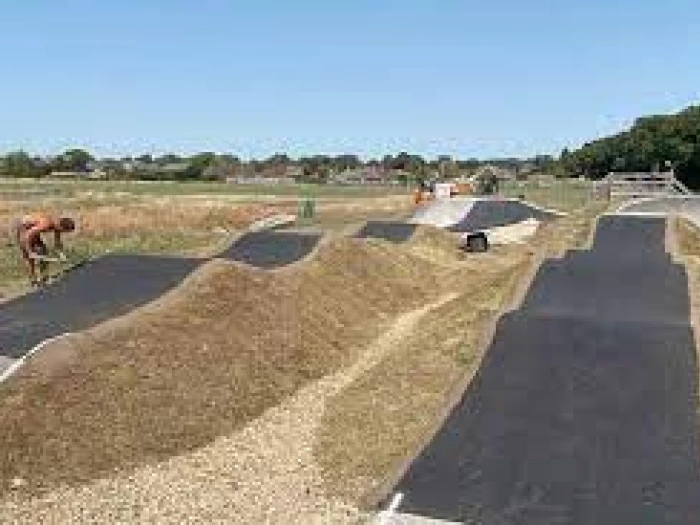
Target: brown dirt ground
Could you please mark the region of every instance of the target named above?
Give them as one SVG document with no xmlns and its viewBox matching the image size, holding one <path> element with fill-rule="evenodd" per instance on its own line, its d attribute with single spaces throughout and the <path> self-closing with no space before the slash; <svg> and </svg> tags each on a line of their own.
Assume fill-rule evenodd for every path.
<svg viewBox="0 0 700 525">
<path fill-rule="evenodd" d="M 323 469 L 328 493 L 346 503 L 361 506 L 367 502 L 402 460 L 413 453 L 426 434 L 436 425 L 455 385 L 464 375 L 477 370 L 481 356 L 482 336 L 488 323 L 498 312 L 519 278 L 525 273 L 531 258 L 525 249 L 512 249 L 508 252 L 479 255 L 479 264 L 464 263 L 463 271 L 451 278 L 453 297 L 425 314 L 406 337 L 398 341 L 379 363 L 328 402 L 315 448 L 316 457 Z"/>
<path fill-rule="evenodd" d="M 685 266 L 688 276 L 691 313 L 691 323 L 693 327 L 698 358 L 700 361 L 700 229 L 688 220 L 678 218 L 673 221 L 673 226 L 675 230 L 676 251 L 674 255 L 676 260 Z"/>
<path fill-rule="evenodd" d="M 680 255 L 687 256 L 700 257 L 700 229 L 688 220 L 679 218 L 675 219 L 676 237 L 678 245 L 678 250 Z"/>
</svg>

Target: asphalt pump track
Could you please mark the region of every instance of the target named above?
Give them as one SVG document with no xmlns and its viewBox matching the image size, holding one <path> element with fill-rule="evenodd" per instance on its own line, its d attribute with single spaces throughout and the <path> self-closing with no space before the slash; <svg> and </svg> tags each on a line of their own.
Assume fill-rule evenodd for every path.
<svg viewBox="0 0 700 525">
<path fill-rule="evenodd" d="M 475 201 L 467 214 L 455 224 L 449 227 L 450 231 L 462 233 L 471 233 L 522 222 L 528 219 L 536 219 L 542 222 L 552 220 L 558 216 L 556 213 L 538 208 L 517 200 L 507 199 L 480 199 Z"/>
<path fill-rule="evenodd" d="M 674 263 L 664 247 L 666 223 L 662 217 L 603 216 L 599 221 L 592 250 L 568 253 L 563 259 L 544 262 L 520 308 L 500 319 L 495 336 L 476 376 L 437 434 L 406 470 L 394 490 L 402 496 L 398 515 L 489 525 L 522 524 L 625 525 L 700 524 L 700 471 L 697 412 L 698 378 L 695 343 L 691 326 L 687 276 L 683 267 Z"/>
<path fill-rule="evenodd" d="M 356 238 L 375 238 L 397 243 L 407 242 L 413 236 L 418 225 L 429 225 L 442 228 L 459 233 L 472 233 L 517 223 L 530 219 L 536 219 L 543 222 L 555 219 L 560 214 L 542 209 L 520 201 L 511 199 L 483 199 L 452 199 L 431 203 L 425 208 L 418 210 L 408 222 L 394 221 L 368 221 L 356 234 Z"/>
<path fill-rule="evenodd" d="M 76 268 L 51 285 L 9 301 L 0 305 L 0 373 L 16 359 L 20 358 L 41 342 L 62 334 L 84 330 L 108 319 L 121 315 L 152 301 L 173 288 L 208 259 L 128 255 L 107 255 Z M 262 269 L 278 268 L 302 259 L 314 249 L 320 238 L 320 234 L 283 231 L 258 231 L 244 234 L 217 257 L 240 262 Z"/>
<path fill-rule="evenodd" d="M 392 221 L 369 221 L 355 234 L 356 238 L 365 239 L 373 238 L 374 239 L 380 239 L 396 243 L 406 242 L 411 239 L 417 228 L 416 225 L 404 222 Z"/>
</svg>

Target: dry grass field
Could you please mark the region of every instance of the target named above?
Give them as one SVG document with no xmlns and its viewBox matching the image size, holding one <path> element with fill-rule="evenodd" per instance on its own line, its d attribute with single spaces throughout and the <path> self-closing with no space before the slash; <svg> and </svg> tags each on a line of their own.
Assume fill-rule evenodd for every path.
<svg viewBox="0 0 700 525">
<path fill-rule="evenodd" d="M 19 254 L 10 235 L 9 226 L 13 220 L 27 213 L 41 211 L 74 217 L 77 222 L 77 233 L 65 236 L 66 251 L 72 264 L 109 252 L 153 253 L 196 256 L 212 255 L 229 242 L 231 237 L 257 220 L 274 215 L 296 213 L 299 199 L 289 188 L 284 193 L 278 188 L 233 188 L 242 193 L 232 193 L 230 185 L 216 184 L 70 183 L 6 183 L 0 185 L 4 197 L 0 202 L 0 298 L 25 290 L 27 283 Z M 327 190 L 318 197 L 315 226 L 338 230 L 359 224 L 367 218 L 405 216 L 410 212 L 410 199 L 407 195 L 383 192 L 370 188 L 364 190 L 339 188 Z M 63 269 L 53 264 L 52 273 Z"/>
</svg>

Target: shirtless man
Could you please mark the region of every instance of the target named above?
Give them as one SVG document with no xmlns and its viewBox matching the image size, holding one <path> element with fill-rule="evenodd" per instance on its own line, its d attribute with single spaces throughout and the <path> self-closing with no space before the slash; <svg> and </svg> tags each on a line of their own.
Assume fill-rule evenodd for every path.
<svg viewBox="0 0 700 525">
<path fill-rule="evenodd" d="M 36 213 L 27 215 L 16 221 L 13 226 L 16 240 L 25 262 L 32 285 L 37 285 L 46 282 L 47 258 L 48 250 L 41 237 L 42 233 L 54 233 L 54 247 L 58 254 L 59 259 L 65 260 L 65 256 L 62 251 L 61 233 L 74 231 L 75 227 L 74 221 L 67 217 L 56 219 L 50 215 L 42 213 Z M 37 260 L 39 264 L 39 279 L 37 279 Z"/>
</svg>

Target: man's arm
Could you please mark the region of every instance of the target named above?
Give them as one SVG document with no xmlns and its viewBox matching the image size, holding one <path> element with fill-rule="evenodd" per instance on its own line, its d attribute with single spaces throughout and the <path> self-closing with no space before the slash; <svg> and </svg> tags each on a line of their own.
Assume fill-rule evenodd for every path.
<svg viewBox="0 0 700 525">
<path fill-rule="evenodd" d="M 30 255 L 34 253 L 32 249 L 37 239 L 40 238 L 41 232 L 42 230 L 37 225 L 27 230 L 22 240 L 22 246 Z"/>
</svg>

